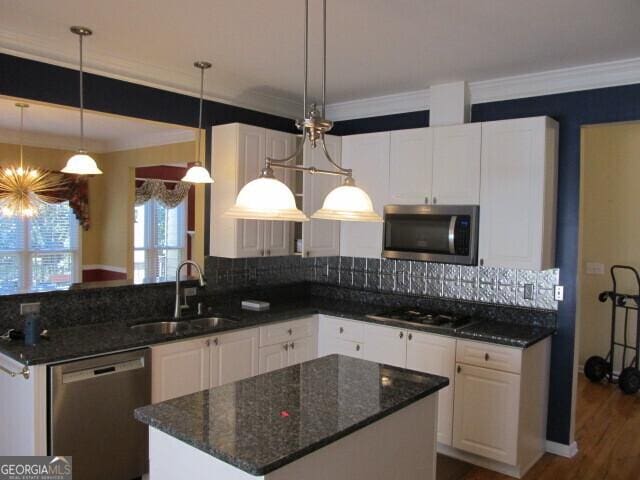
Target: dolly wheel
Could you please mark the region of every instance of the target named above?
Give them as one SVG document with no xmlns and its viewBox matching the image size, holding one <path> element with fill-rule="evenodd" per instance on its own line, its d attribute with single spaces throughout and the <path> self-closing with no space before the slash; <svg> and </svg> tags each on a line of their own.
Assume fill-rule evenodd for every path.
<svg viewBox="0 0 640 480">
<path fill-rule="evenodd" d="M 626 367 L 621 373 L 619 379 L 619 386 L 622 391 L 626 394 L 635 394 L 640 388 L 640 371 L 633 367 Z"/>
<path fill-rule="evenodd" d="M 591 356 L 585 364 L 584 369 L 585 376 L 592 382 L 596 383 L 602 381 L 605 377 L 607 375 L 609 366 L 607 361 L 603 358 L 598 356 Z"/>
</svg>

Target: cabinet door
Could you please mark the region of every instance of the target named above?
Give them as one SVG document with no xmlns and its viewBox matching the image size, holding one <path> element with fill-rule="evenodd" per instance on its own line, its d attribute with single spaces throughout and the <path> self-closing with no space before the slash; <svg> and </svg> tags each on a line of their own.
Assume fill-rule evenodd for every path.
<svg viewBox="0 0 640 480">
<path fill-rule="evenodd" d="M 265 163 L 265 129 L 239 124 L 238 129 L 238 182 L 236 194 L 247 183 L 257 178 Z M 264 252 L 264 222 L 253 220 L 237 220 L 237 246 L 236 250 L 238 258 L 262 256 Z M 231 157 L 228 161 L 235 161 Z"/>
<path fill-rule="evenodd" d="M 183 341 L 152 347 L 152 402 L 156 403 L 210 388 L 209 373 L 209 347 L 205 338 L 187 341 Z"/>
<path fill-rule="evenodd" d="M 376 212 L 382 216 L 384 205 L 388 203 L 390 134 L 386 132 L 348 136 L 342 138 L 342 162 L 344 167 L 353 169 L 353 176 L 357 185 L 365 190 L 371 198 Z M 382 250 L 382 241 L 383 223 L 349 222 L 341 222 L 340 241 L 340 255 L 344 256 L 367 257 L 380 257 Z"/>
<path fill-rule="evenodd" d="M 305 256 L 336 256 L 340 254 L 340 221 L 309 219 L 311 220 L 302 224 L 303 252 Z M 324 199 L 329 192 L 340 185 L 342 179 L 338 176 L 326 175 L 314 175 L 304 174 L 303 179 L 303 210 L 308 217 L 322 207 Z M 329 169 L 333 168 L 326 159 L 321 147 L 313 149 L 310 145 L 306 143 L 304 153 L 304 165 L 308 167 L 312 166 L 321 169 Z M 340 137 L 325 135 L 325 143 L 332 158 L 336 163 L 341 164 L 341 141 Z"/>
<path fill-rule="evenodd" d="M 314 335 L 313 337 L 306 337 L 291 341 L 290 343 L 288 361 L 288 365 L 293 365 L 317 358 L 317 339 Z"/>
<path fill-rule="evenodd" d="M 449 205 L 478 205 L 480 196 L 481 142 L 481 123 L 452 126 L 435 127 L 433 133 L 433 203 Z"/>
<path fill-rule="evenodd" d="M 280 221 L 263 221 L 264 231 L 264 248 L 266 256 L 278 256 L 291 254 L 293 250 L 293 240 L 291 235 L 292 223 Z M 296 139 L 295 135 L 271 130 L 266 130 L 266 156 L 279 159 L 287 157 L 295 152 L 296 144 Z M 274 173 L 275 177 L 290 187 L 292 184 L 292 171 L 285 169 L 274 168 Z M 293 159 L 290 163 L 294 163 Z"/>
<path fill-rule="evenodd" d="M 548 146 L 549 139 L 555 146 L 555 133 L 547 134 L 546 129 L 549 119 L 539 117 L 484 123 L 482 127 L 482 156 L 481 181 L 479 258 L 484 265 L 539 270 L 553 267 L 553 241 L 551 233 L 555 226 L 555 162 L 556 148 Z"/>
<path fill-rule="evenodd" d="M 337 354 L 349 356 L 357 358 L 364 358 L 364 344 L 361 342 L 352 341 L 334 337 L 331 337 L 322 342 L 321 349 L 319 349 L 319 356 L 324 356 L 333 354 Z"/>
<path fill-rule="evenodd" d="M 364 359 L 372 361 L 400 367 L 405 367 L 406 363 L 406 332 L 400 329 L 376 325 L 368 324 L 364 326 Z"/>
<path fill-rule="evenodd" d="M 259 374 L 265 373 L 286 367 L 288 364 L 288 356 L 289 344 L 287 341 L 286 343 L 278 344 L 262 347 L 259 350 Z"/>
<path fill-rule="evenodd" d="M 427 128 L 394 131 L 390 133 L 389 195 L 389 204 L 416 204 L 427 203 L 431 201 L 433 147 L 432 143 L 433 129 Z"/>
<path fill-rule="evenodd" d="M 448 445 L 452 444 L 453 415 L 455 370 L 456 360 L 456 340 L 452 338 L 419 332 L 407 332 L 407 355 L 406 368 L 413 370 L 439 375 L 449 378 L 450 384 L 439 392 L 438 409 L 438 420 L 437 437 L 439 442 Z"/>
<path fill-rule="evenodd" d="M 253 376 L 259 374 L 258 345 L 258 329 L 250 329 L 225 334 L 211 338 L 210 373 L 210 381 L 211 387 L 222 385 Z"/>
<path fill-rule="evenodd" d="M 458 364 L 455 386 L 453 447 L 514 466 L 517 462 L 520 375 L 466 365 Z"/>
</svg>

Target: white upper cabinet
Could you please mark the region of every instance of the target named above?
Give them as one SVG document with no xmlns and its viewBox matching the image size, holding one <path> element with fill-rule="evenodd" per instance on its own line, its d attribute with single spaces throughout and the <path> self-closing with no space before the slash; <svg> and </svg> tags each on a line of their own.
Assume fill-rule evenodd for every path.
<svg viewBox="0 0 640 480">
<path fill-rule="evenodd" d="M 432 128 L 433 134 L 433 163 L 432 186 L 432 203 L 451 205 L 478 205 L 480 197 L 481 134 L 482 125 L 479 123 L 439 127 Z"/>
<path fill-rule="evenodd" d="M 433 129 L 427 128 L 393 131 L 390 135 L 389 188 L 389 204 L 416 204 L 429 203 L 431 196 L 433 160 Z"/>
<path fill-rule="evenodd" d="M 257 178 L 265 164 L 265 158 L 267 154 L 280 157 L 294 152 L 296 139 L 294 135 L 236 123 L 213 127 L 212 132 L 212 172 L 215 182 L 212 186 L 211 205 L 211 238 L 210 251 L 211 255 L 233 258 L 279 255 L 288 255 L 293 250 L 289 222 L 271 222 L 251 220 L 239 220 L 227 218 L 223 215 L 235 202 L 236 195 L 245 184 Z M 275 175 L 289 185 L 291 175 L 280 169 L 275 169 Z"/>
<path fill-rule="evenodd" d="M 481 173 L 479 257 L 481 265 L 541 270 L 554 267 L 555 220 L 557 175 L 557 122 L 547 117 L 528 118 L 482 123 L 482 160 Z"/>
<path fill-rule="evenodd" d="M 371 198 L 376 212 L 382 217 L 384 205 L 388 203 L 390 136 L 389 132 L 376 133 L 348 136 L 342 138 L 342 166 L 353 169 L 353 176 L 357 185 L 365 190 Z M 382 250 L 382 237 L 383 227 L 382 223 L 350 222 L 341 222 L 340 239 L 340 255 L 345 256 L 372 257 L 380 257 Z"/>
<path fill-rule="evenodd" d="M 336 256 L 340 254 L 340 222 L 327 220 L 312 219 L 302 224 L 302 230 L 303 252 L 304 256 Z M 303 210 L 308 217 L 322 207 L 324 199 L 329 192 L 340 185 L 343 177 L 330 175 L 317 175 L 303 174 Z M 304 166 L 309 167 L 315 167 L 319 169 L 334 169 L 326 159 L 321 147 L 313 148 L 307 143 L 304 152 Z M 341 138 L 325 134 L 325 142 L 330 155 L 337 164 L 341 165 Z"/>
<path fill-rule="evenodd" d="M 292 244 L 291 233 L 292 223 L 280 221 L 263 222 L 265 230 L 264 235 L 264 240 L 265 256 L 275 256 L 288 255 L 292 253 Z M 280 159 L 288 157 L 294 153 L 296 148 L 296 136 L 287 133 L 270 130 L 266 130 L 266 156 L 273 158 Z M 287 185 L 292 185 L 293 173 L 291 170 L 274 168 L 274 173 L 275 177 Z M 292 159 L 290 163 L 296 162 Z"/>
</svg>

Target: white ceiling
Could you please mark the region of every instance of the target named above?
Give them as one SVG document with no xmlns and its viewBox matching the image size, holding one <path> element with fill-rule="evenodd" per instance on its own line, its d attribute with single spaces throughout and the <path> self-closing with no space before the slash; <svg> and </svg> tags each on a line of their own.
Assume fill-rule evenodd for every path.
<svg viewBox="0 0 640 480">
<path fill-rule="evenodd" d="M 193 140 L 195 136 L 194 129 L 169 124 L 147 121 L 95 112 L 86 111 L 84 120 L 86 145 L 88 150 L 96 153 L 121 150 Z M 79 113 L 77 109 L 61 107 L 26 101 L 29 106 L 24 112 L 24 129 L 23 142 L 28 145 L 73 150 L 79 148 Z M 18 100 L 6 97 L 0 97 L 0 142 L 15 143 L 20 142 L 20 110 L 15 105 Z"/>
<path fill-rule="evenodd" d="M 640 0 L 328 0 L 328 102 L 333 103 L 423 89 L 432 84 L 459 80 L 476 81 L 629 58 L 640 57 Z M 91 70 L 184 91 L 197 92 L 199 74 L 192 66 L 193 60 L 210 60 L 215 67 L 206 74 L 207 97 L 278 113 L 296 112 L 301 98 L 303 14 L 303 0 L 55 0 L 0 0 L 0 50 L 66 64 L 77 62 L 77 38 L 67 31 L 72 23 L 92 27 L 95 34 L 86 41 L 86 63 Z M 319 91 L 320 16 L 316 15 L 311 22 L 312 65 L 310 71 L 314 93 Z M 321 0 L 310 0 L 312 12 L 320 14 Z"/>
</svg>

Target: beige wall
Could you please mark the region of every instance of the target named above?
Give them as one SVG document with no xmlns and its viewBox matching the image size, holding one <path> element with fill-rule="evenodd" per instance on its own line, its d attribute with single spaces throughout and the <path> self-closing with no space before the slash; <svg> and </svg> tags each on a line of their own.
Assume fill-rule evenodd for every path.
<svg viewBox="0 0 640 480">
<path fill-rule="evenodd" d="M 580 245 L 578 278 L 579 284 L 578 312 L 580 339 L 579 361 L 581 365 L 592 355 L 605 355 L 609 350 L 611 303 L 601 304 L 597 299 L 599 292 L 612 289 L 609 269 L 612 264 L 627 264 L 640 269 L 640 162 L 640 124 L 628 123 L 584 127 L 582 131 Z M 586 274 L 586 262 L 603 263 L 605 270 L 604 275 Z M 623 276 L 622 287 L 628 289 L 635 285 L 631 277 Z M 630 334 L 635 338 L 635 330 L 629 329 Z"/>
<path fill-rule="evenodd" d="M 82 249 L 83 265 L 108 265 L 127 269 L 128 277 L 132 278 L 133 220 L 133 212 L 135 181 L 135 168 L 139 166 L 185 164 L 195 159 L 195 141 L 175 144 L 100 154 L 92 154 L 105 174 L 90 178 L 89 189 L 91 228 L 82 234 Z M 74 152 L 47 148 L 24 147 L 24 160 L 26 164 L 58 171 L 63 168 L 67 160 Z M 204 260 L 204 185 L 196 187 L 195 206 L 195 233 L 192 251 L 194 260 L 203 266 Z M 0 165 L 13 164 L 18 158 L 18 145 L 0 143 Z"/>
<path fill-rule="evenodd" d="M 127 269 L 129 279 L 133 277 L 133 211 L 135 192 L 135 168 L 142 166 L 179 164 L 185 165 L 195 159 L 195 141 L 168 145 L 107 153 L 101 155 L 102 162 L 99 167 L 104 171 L 102 188 L 101 237 L 102 264 Z M 202 266 L 204 258 L 204 186 L 196 186 L 195 215 L 196 220 L 193 253 L 194 260 Z"/>
<path fill-rule="evenodd" d="M 100 226 L 100 218 L 101 210 L 100 202 L 103 179 L 97 176 L 89 179 L 89 194 L 90 216 L 92 224 L 91 229 L 82 232 L 82 251 L 83 265 L 100 264 L 101 251 L 100 240 L 101 233 Z M 65 165 L 68 158 L 72 156 L 75 152 L 68 150 L 24 146 L 23 160 L 26 165 L 52 170 L 61 170 Z M 19 145 L 0 143 L 0 165 L 12 165 L 19 163 Z M 100 164 L 101 160 L 100 155 L 93 155 Z"/>
</svg>

